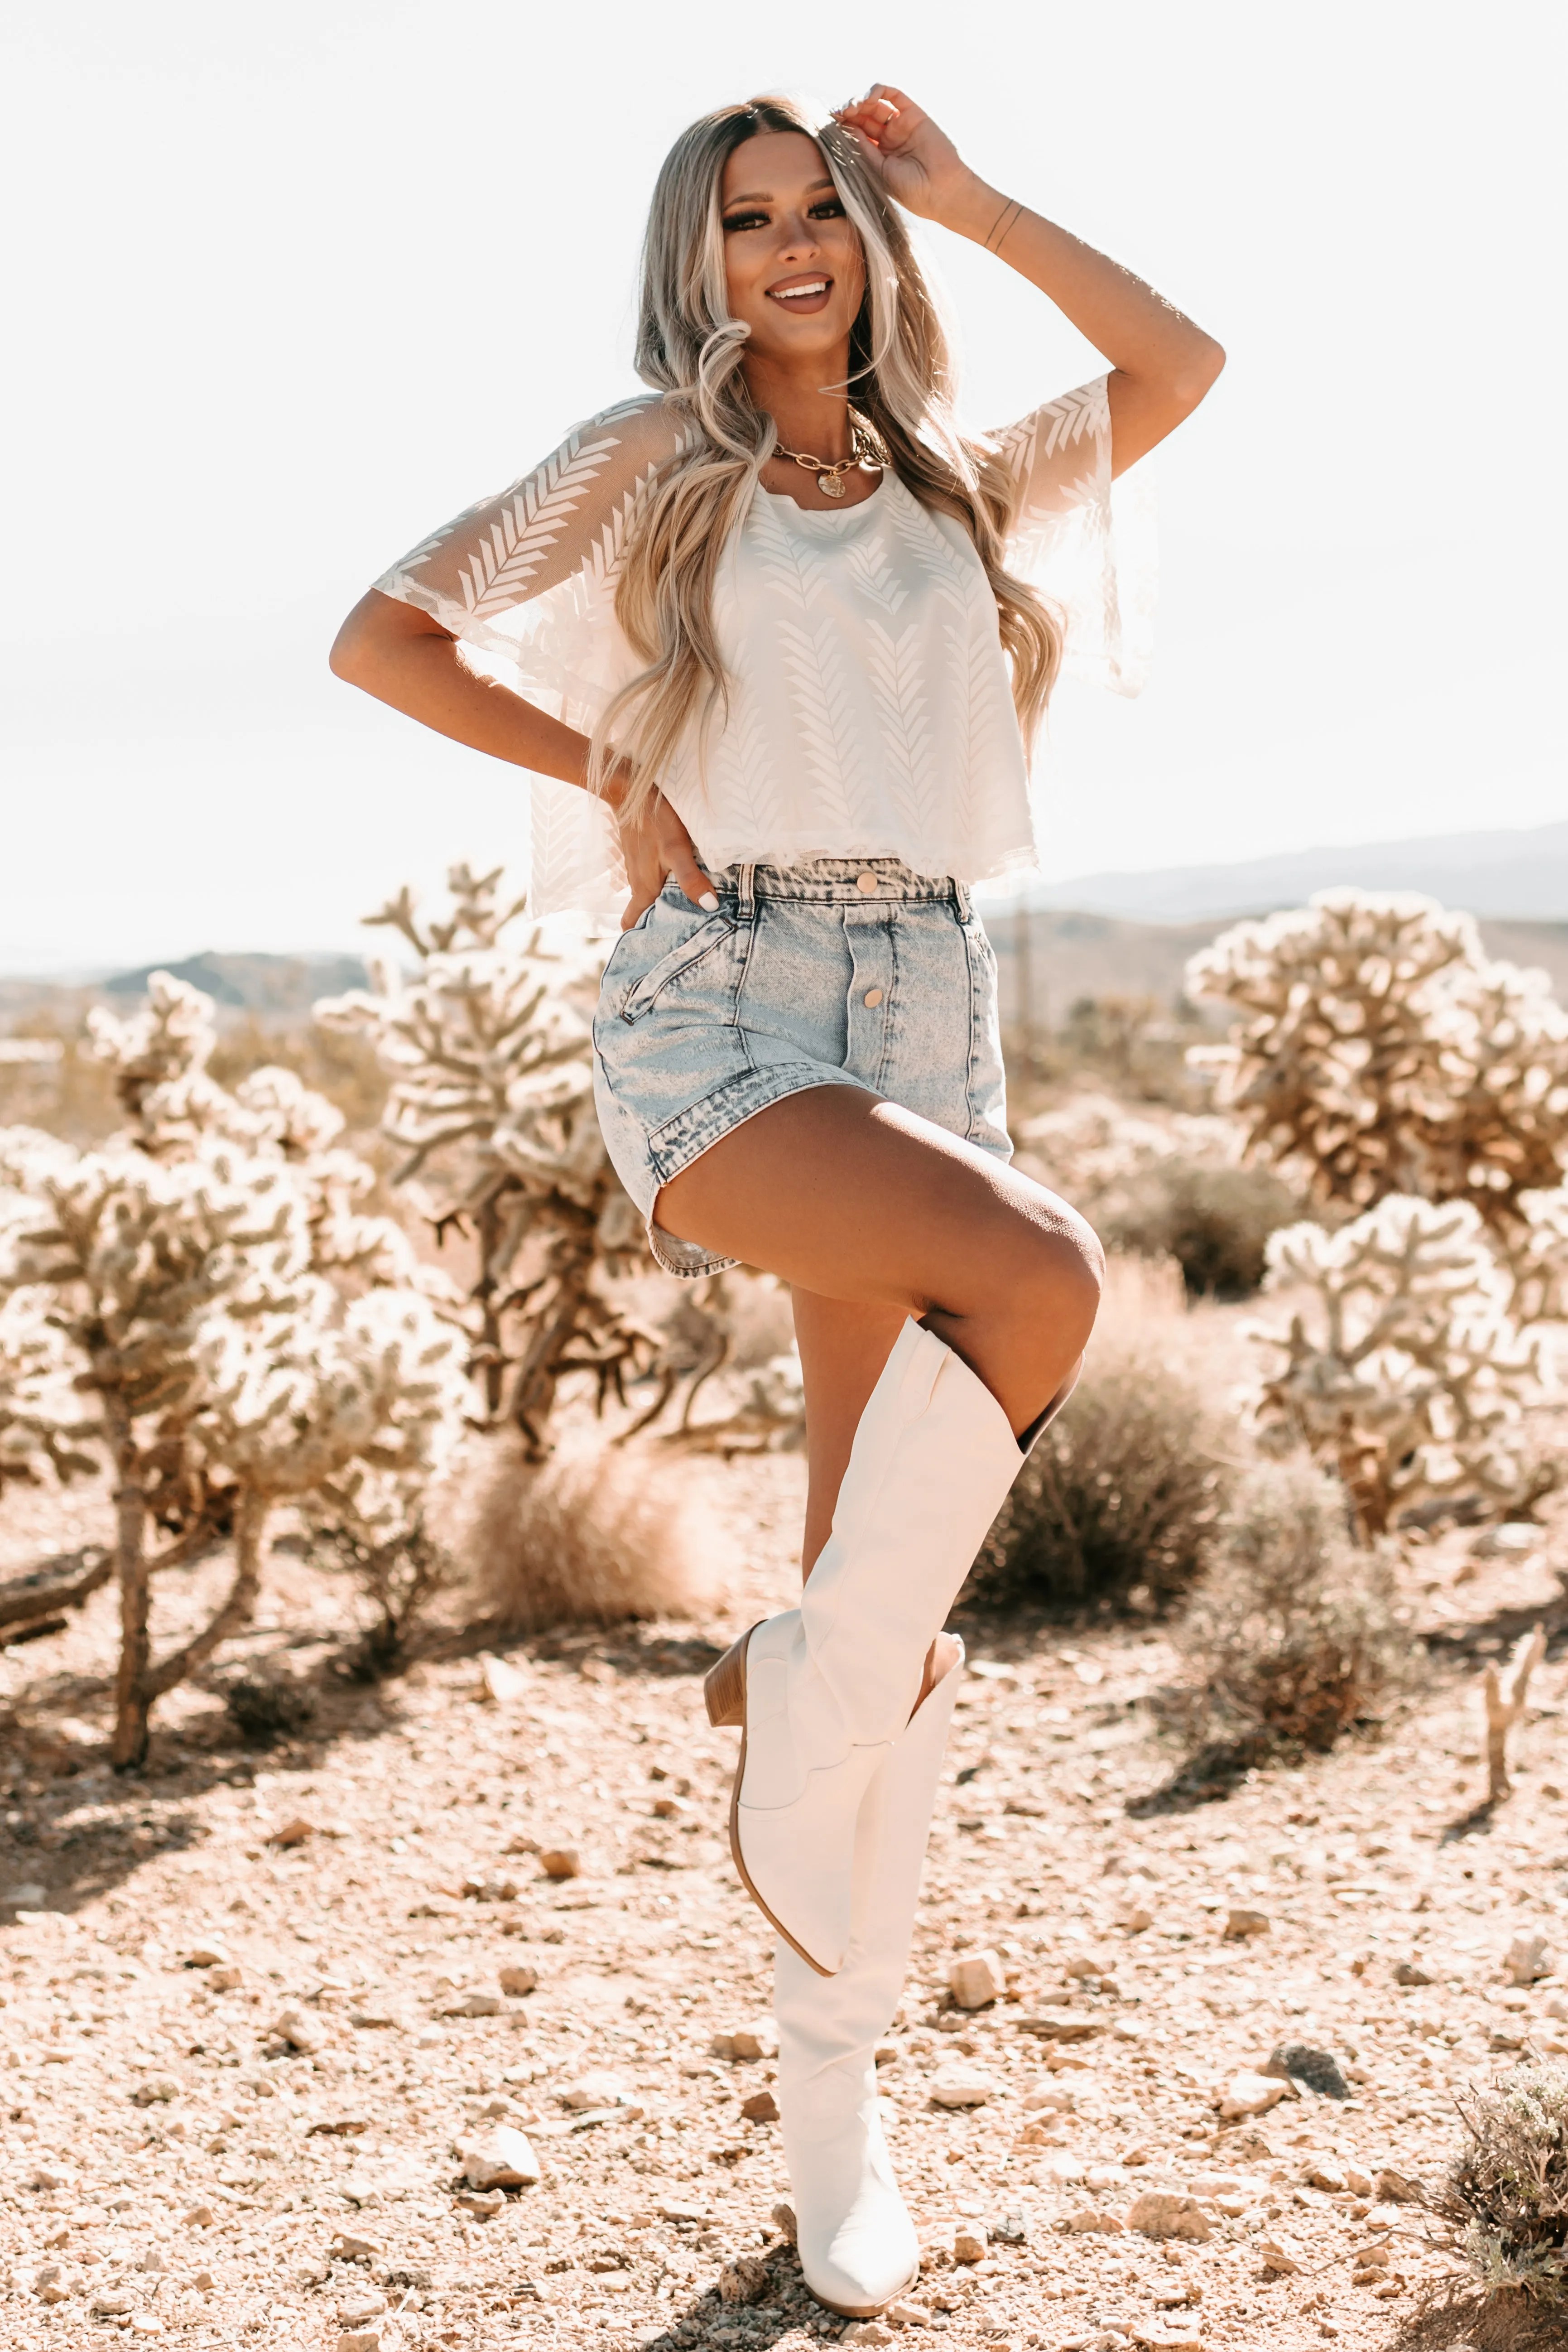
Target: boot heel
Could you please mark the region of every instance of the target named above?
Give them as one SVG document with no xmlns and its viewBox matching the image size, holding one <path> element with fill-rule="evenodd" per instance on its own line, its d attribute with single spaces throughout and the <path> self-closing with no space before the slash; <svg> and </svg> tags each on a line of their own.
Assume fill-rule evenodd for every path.
<svg viewBox="0 0 1568 2352">
<path fill-rule="evenodd" d="M 751 1629 L 737 1641 L 705 1677 L 704 1689 L 706 1710 L 710 1724 L 716 1727 L 743 1725 L 745 1718 L 746 1672 L 746 1652 Z"/>
</svg>

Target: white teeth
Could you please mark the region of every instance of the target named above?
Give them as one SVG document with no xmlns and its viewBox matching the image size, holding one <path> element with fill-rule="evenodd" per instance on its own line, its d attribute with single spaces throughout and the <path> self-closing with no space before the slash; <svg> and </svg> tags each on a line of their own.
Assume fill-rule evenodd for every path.
<svg viewBox="0 0 1568 2352">
<path fill-rule="evenodd" d="M 785 289 L 772 289 L 774 298 L 780 300 L 804 299 L 825 293 L 827 289 L 827 281 L 817 281 L 811 284 L 800 286 Z"/>
</svg>

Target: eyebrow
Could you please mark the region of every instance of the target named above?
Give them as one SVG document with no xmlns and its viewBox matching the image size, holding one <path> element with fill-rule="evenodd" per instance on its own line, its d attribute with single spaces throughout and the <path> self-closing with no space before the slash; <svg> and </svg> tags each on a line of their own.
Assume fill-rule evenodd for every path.
<svg viewBox="0 0 1568 2352">
<path fill-rule="evenodd" d="M 768 203 L 775 200 L 768 192 L 746 192 L 725 199 L 725 208 L 728 209 L 744 203 Z M 830 177 L 824 177 L 810 184 L 805 193 L 810 194 L 824 189 L 831 190 L 835 189 L 835 184 Z"/>
</svg>

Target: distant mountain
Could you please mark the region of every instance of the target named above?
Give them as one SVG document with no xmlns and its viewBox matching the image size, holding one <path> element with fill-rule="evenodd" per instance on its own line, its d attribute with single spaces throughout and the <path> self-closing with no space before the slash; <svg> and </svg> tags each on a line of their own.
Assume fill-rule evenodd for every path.
<svg viewBox="0 0 1568 2352">
<path fill-rule="evenodd" d="M 151 972 L 162 969 L 212 996 L 218 1006 L 256 1014 L 264 1020 L 287 1020 L 307 1017 L 315 1000 L 368 985 L 367 967 L 361 959 L 348 955 L 286 955 L 205 951 L 178 961 L 156 963 L 108 976 L 99 983 L 102 992 L 115 998 L 144 996 Z"/>
<path fill-rule="evenodd" d="M 1102 872 L 1030 890 L 1030 904 L 1040 908 L 1081 910 L 1146 922 L 1182 924 L 1256 913 L 1303 903 L 1315 891 L 1344 884 L 1381 891 L 1418 891 L 1479 916 L 1526 920 L 1568 921 L 1568 821 L 1526 830 L 1489 831 L 1301 851 L 1243 862 L 1136 873 Z"/>
</svg>

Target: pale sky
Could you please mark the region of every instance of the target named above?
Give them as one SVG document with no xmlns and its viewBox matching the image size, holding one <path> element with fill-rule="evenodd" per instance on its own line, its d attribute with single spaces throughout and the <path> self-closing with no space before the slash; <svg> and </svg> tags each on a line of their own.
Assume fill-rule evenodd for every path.
<svg viewBox="0 0 1568 2352">
<path fill-rule="evenodd" d="M 1562 10 L 1529 0 L 1329 0 L 1310 9 L 1217 0 L 1009 0 L 811 15 L 716 3 L 549 9 L 484 0 L 272 0 L 264 11 L 189 0 L 51 0 L 0 39 L 8 362 L 0 387 L 7 559 L 0 583 L 0 971 L 99 966 L 217 948 L 295 950 L 361 945 L 356 919 L 406 877 L 432 889 L 454 860 L 517 858 L 519 777 L 420 731 L 329 677 L 325 655 L 339 617 L 390 560 L 466 503 L 525 471 L 572 422 L 628 392 L 633 265 L 653 171 L 675 131 L 713 103 L 784 86 L 834 102 L 883 78 L 926 104 L 980 172 L 1145 275 L 1227 344 L 1230 364 L 1207 404 L 1156 457 L 1164 575 L 1155 673 L 1137 702 L 1063 688 L 1041 788 L 1047 877 L 1249 856 L 1316 844 L 1542 822 L 1563 814 L 1560 236 Z M 988 256 L 927 231 L 962 328 L 969 414 L 995 425 L 1097 372 L 1097 358 L 1041 298 Z"/>
</svg>

